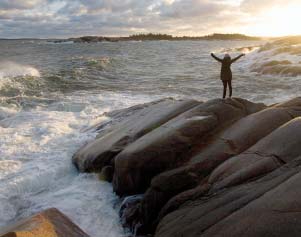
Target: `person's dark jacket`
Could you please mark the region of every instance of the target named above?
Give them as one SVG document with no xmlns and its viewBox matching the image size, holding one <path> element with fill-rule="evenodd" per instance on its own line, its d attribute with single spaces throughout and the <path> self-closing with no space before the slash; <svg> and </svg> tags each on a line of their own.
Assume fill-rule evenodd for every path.
<svg viewBox="0 0 301 237">
<path fill-rule="evenodd" d="M 221 80 L 224 81 L 230 81 L 232 80 L 232 76 L 231 65 L 233 63 L 243 56 L 245 55 L 243 54 L 242 54 L 237 57 L 233 59 L 229 58 L 231 57 L 226 57 L 222 59 L 219 58 L 212 53 L 211 52 L 211 56 L 219 62 L 223 63 L 222 64 L 221 71 Z"/>
</svg>

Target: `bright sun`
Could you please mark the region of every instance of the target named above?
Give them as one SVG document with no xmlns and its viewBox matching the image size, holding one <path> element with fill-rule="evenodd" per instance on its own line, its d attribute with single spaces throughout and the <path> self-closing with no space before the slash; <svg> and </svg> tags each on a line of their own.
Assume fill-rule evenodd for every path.
<svg viewBox="0 0 301 237">
<path fill-rule="evenodd" d="M 254 21 L 254 25 L 248 31 L 252 34 L 256 35 L 269 36 L 297 35 L 301 33 L 301 15 L 300 11 L 301 7 L 301 3 L 297 3 L 299 4 L 290 5 L 286 7 L 277 8 L 273 8 L 259 15 Z"/>
</svg>

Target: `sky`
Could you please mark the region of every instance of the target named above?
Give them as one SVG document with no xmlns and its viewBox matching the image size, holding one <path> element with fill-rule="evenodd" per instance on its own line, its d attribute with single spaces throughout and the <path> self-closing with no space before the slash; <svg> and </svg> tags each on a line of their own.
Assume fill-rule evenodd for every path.
<svg viewBox="0 0 301 237">
<path fill-rule="evenodd" d="M 241 33 L 249 35 L 268 36 L 301 35 L 301 12 L 301 0 L 0 0 L 0 38 L 64 38 L 88 35 L 123 36 L 139 33 L 165 33 L 177 36 L 196 36 L 214 33 Z"/>
</svg>

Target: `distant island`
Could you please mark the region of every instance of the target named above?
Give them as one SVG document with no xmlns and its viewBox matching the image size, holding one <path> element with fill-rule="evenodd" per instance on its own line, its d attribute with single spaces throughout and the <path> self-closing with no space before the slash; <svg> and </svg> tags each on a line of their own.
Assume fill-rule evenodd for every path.
<svg viewBox="0 0 301 237">
<path fill-rule="evenodd" d="M 75 43 L 94 43 L 107 41 L 108 42 L 131 41 L 151 41 L 162 40 L 175 41 L 192 40 L 196 41 L 197 40 L 262 40 L 260 39 L 262 38 L 258 37 L 249 36 L 241 34 L 223 34 L 215 33 L 210 35 L 202 36 L 174 36 L 166 34 L 159 34 L 150 33 L 146 34 L 136 34 L 125 37 L 115 37 L 93 36 L 85 36 L 74 38 L 55 40 L 51 40 L 51 42 L 58 43 L 68 42 L 72 41 Z"/>
</svg>

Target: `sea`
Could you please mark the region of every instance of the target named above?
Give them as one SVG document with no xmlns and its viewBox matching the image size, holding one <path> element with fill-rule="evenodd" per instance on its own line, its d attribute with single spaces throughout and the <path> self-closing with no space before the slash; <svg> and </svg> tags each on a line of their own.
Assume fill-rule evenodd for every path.
<svg viewBox="0 0 301 237">
<path fill-rule="evenodd" d="M 0 40 L 0 229 L 19 220 L 50 207 L 56 207 L 69 217 L 85 231 L 93 237 L 119 237 L 127 235 L 119 222 L 118 209 L 119 198 L 113 193 L 111 184 L 99 180 L 96 174 L 80 174 L 71 163 L 72 155 L 83 145 L 94 139 L 97 134 L 93 128 L 95 124 L 110 120 L 106 112 L 108 112 L 167 97 L 179 98 L 191 98 L 203 101 L 222 97 L 222 84 L 219 78 L 220 64 L 210 56 L 211 51 L 221 58 L 227 52 L 233 57 L 243 53 L 247 54 L 233 65 L 233 97 L 240 97 L 256 102 L 271 104 L 290 99 L 300 95 L 301 81 L 301 44 L 291 43 L 281 44 L 265 41 L 143 41 L 84 43 L 75 43 L 69 42 L 55 43 L 44 40 Z"/>
</svg>

